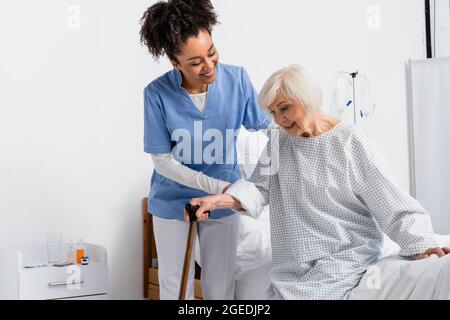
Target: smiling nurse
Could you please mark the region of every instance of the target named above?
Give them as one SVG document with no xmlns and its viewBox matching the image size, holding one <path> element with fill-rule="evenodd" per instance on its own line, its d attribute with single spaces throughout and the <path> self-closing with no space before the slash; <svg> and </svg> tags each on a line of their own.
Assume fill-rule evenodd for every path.
<svg viewBox="0 0 450 320">
<path fill-rule="evenodd" d="M 212 40 L 212 29 L 219 21 L 210 0 L 170 0 L 166 2 L 161 1 L 148 8 L 141 20 L 141 40 L 156 60 L 165 55 L 170 59 L 173 69 L 150 83 L 144 90 L 144 151 L 151 154 L 155 169 L 152 177 L 149 198 L 149 210 L 153 215 L 155 238 L 158 254 L 160 293 L 160 299 L 177 299 L 181 276 L 188 226 L 184 221 L 183 209 L 190 199 L 223 192 L 229 184 L 239 180 L 240 176 L 236 153 L 236 138 L 241 126 L 251 130 L 265 129 L 270 124 L 267 116 L 258 108 L 257 95 L 244 68 L 219 63 L 219 53 Z M 201 283 L 205 299 L 234 299 L 234 274 L 239 218 L 232 210 L 217 210 L 208 222 L 199 224 L 198 233 L 202 271 Z M 193 299 L 194 265 L 192 261 L 189 276 L 186 298 Z"/>
</svg>

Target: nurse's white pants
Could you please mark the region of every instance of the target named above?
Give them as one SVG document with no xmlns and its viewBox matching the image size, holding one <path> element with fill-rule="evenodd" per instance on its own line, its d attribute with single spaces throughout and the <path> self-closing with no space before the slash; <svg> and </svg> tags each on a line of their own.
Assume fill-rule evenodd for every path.
<svg viewBox="0 0 450 320">
<path fill-rule="evenodd" d="M 201 283 L 204 299 L 213 300 L 234 300 L 234 277 L 236 262 L 236 254 L 238 242 L 239 220 L 239 213 L 219 219 L 211 219 L 197 223 L 197 231 L 200 248 L 201 272 Z M 160 288 L 160 300 L 174 300 L 178 299 L 188 233 L 189 224 L 183 221 L 162 219 L 153 215 L 154 232 L 158 257 L 158 273 Z M 194 246 L 191 262 L 186 293 L 186 300 L 194 300 L 194 275 L 195 271 L 194 256 L 195 248 Z"/>
</svg>

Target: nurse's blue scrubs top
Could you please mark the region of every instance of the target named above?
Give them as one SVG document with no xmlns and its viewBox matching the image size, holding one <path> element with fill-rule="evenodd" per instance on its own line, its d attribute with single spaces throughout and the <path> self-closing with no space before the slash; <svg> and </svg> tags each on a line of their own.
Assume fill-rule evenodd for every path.
<svg viewBox="0 0 450 320">
<path fill-rule="evenodd" d="M 248 75 L 244 68 L 222 64 L 217 64 L 216 73 L 216 79 L 208 88 L 207 101 L 203 112 L 199 111 L 193 103 L 186 90 L 182 86 L 182 77 L 180 71 L 175 69 L 152 81 L 144 90 L 145 111 L 144 118 L 144 151 L 153 154 L 165 154 L 173 152 L 176 159 L 191 169 L 202 172 L 210 177 L 233 183 L 240 179 L 240 171 L 237 162 L 236 142 L 238 133 L 242 125 L 249 130 L 258 130 L 267 128 L 270 118 L 258 107 L 257 94 L 249 79 Z M 161 218 L 183 220 L 183 208 L 193 198 L 208 196 L 206 192 L 191 188 L 180 184 L 159 174 L 154 170 L 151 180 L 148 208 L 152 214 Z M 231 209 L 213 211 L 210 218 L 215 219 L 235 214 Z"/>
</svg>

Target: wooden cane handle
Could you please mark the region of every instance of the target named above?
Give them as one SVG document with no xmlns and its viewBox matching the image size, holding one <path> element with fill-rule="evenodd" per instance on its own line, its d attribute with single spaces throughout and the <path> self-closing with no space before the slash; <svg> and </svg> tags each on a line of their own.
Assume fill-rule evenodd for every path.
<svg viewBox="0 0 450 320">
<path fill-rule="evenodd" d="M 201 207 L 197 206 L 194 206 L 189 203 L 185 206 L 185 208 L 189 215 L 189 220 L 192 221 L 197 221 L 197 217 L 196 214 L 197 210 Z M 209 217 L 210 215 L 210 211 L 206 211 L 205 213 L 207 213 Z"/>
</svg>

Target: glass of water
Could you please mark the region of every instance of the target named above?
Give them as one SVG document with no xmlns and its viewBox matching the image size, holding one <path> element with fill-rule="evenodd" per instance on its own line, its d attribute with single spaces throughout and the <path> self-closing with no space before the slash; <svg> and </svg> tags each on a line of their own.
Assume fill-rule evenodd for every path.
<svg viewBox="0 0 450 320">
<path fill-rule="evenodd" d="M 63 237 L 61 232 L 47 232 L 47 249 L 48 263 L 51 263 L 49 264 L 60 262 L 61 258 L 62 249 L 63 241 Z"/>
</svg>

